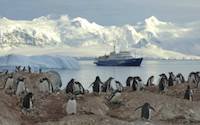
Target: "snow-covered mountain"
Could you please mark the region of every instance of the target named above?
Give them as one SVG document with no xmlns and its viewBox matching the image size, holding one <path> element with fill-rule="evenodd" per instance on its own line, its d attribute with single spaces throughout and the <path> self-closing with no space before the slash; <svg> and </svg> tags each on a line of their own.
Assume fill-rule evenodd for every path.
<svg viewBox="0 0 200 125">
<path fill-rule="evenodd" d="M 5 18 L 0 18 L 0 49 L 1 54 L 15 53 L 20 54 L 28 54 L 35 55 L 33 54 L 61 53 L 73 56 L 97 56 L 102 54 L 107 53 L 112 50 L 114 42 L 118 45 L 121 50 L 125 50 L 128 49 L 137 54 L 145 57 L 162 58 L 173 58 L 180 59 L 184 58 L 191 59 L 200 59 L 200 53 L 198 52 L 200 49 L 200 22 L 196 22 L 185 24 L 174 24 L 170 22 L 164 22 L 159 20 L 153 16 L 146 19 L 142 22 L 138 22 L 138 23 L 134 25 L 112 26 L 103 26 L 87 20 L 83 18 L 79 17 L 71 19 L 67 16 L 61 16 L 57 18 L 49 16 L 45 16 L 34 19 L 30 21 L 16 20 L 12 20 Z"/>
</svg>

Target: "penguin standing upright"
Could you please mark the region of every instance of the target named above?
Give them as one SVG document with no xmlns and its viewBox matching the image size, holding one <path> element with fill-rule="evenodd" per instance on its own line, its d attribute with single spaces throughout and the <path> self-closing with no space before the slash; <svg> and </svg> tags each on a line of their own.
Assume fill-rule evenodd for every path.
<svg viewBox="0 0 200 125">
<path fill-rule="evenodd" d="M 147 86 L 154 86 L 153 82 L 154 80 L 154 76 L 150 76 L 147 81 L 146 87 Z"/>
<path fill-rule="evenodd" d="M 32 99 L 33 95 L 30 91 L 29 93 L 28 93 L 23 97 L 22 102 L 22 108 L 26 110 L 32 109 L 33 105 Z"/>
<path fill-rule="evenodd" d="M 68 93 L 72 93 L 73 95 L 73 89 L 75 81 L 76 80 L 72 78 L 68 83 L 65 89 L 65 92 Z"/>
<path fill-rule="evenodd" d="M 18 78 L 17 82 L 17 86 L 16 95 L 19 96 L 26 91 L 25 84 L 25 78 L 23 77 L 19 77 L 21 78 Z"/>
<path fill-rule="evenodd" d="M 101 86 L 103 85 L 102 81 L 101 81 L 99 76 L 97 76 L 95 80 L 89 87 L 92 86 L 93 92 L 97 93 L 101 92 Z"/>
<path fill-rule="evenodd" d="M 41 92 L 46 92 L 53 93 L 54 89 L 53 91 L 53 87 L 50 81 L 47 77 L 43 77 L 45 78 L 40 79 L 39 88 Z"/>
<path fill-rule="evenodd" d="M 168 87 L 169 86 L 173 86 L 174 85 L 175 77 L 173 73 L 174 72 L 169 72 Z"/>
<path fill-rule="evenodd" d="M 31 73 L 31 68 L 32 67 L 28 66 L 28 72 Z"/>
<path fill-rule="evenodd" d="M 13 87 L 14 79 L 13 78 L 13 74 L 9 74 L 8 78 L 5 80 L 5 81 L 4 89 L 8 90 L 6 89 L 12 89 Z"/>
<path fill-rule="evenodd" d="M 189 85 L 188 85 L 184 95 L 184 99 L 186 99 L 192 101 L 193 99 L 193 92 L 190 87 Z"/>
<path fill-rule="evenodd" d="M 133 81 L 133 77 L 129 76 L 126 81 L 126 86 L 128 87 L 132 86 Z"/>
<path fill-rule="evenodd" d="M 73 96 L 68 100 L 66 108 L 66 111 L 68 115 L 73 115 L 77 113 L 77 104 L 76 100 L 74 96 Z"/>
<path fill-rule="evenodd" d="M 73 94 L 77 95 L 82 94 L 86 93 L 85 92 L 85 90 L 81 83 L 77 81 L 75 81 L 73 88 Z"/>
<path fill-rule="evenodd" d="M 135 111 L 141 108 L 141 118 L 143 119 L 150 120 L 151 116 L 151 110 L 155 111 L 155 109 L 147 102 L 143 104 L 143 105 L 136 108 Z"/>
<path fill-rule="evenodd" d="M 113 77 L 109 77 L 108 80 L 105 80 L 107 81 L 103 84 L 101 88 L 102 88 L 102 92 L 107 92 L 112 90 L 111 85 L 111 83 L 114 78 Z"/>
<path fill-rule="evenodd" d="M 161 92 L 166 90 L 167 86 L 167 79 L 166 75 L 162 74 L 158 76 L 160 76 L 160 78 L 158 86 L 159 87 L 159 91 L 161 91 Z"/>
</svg>

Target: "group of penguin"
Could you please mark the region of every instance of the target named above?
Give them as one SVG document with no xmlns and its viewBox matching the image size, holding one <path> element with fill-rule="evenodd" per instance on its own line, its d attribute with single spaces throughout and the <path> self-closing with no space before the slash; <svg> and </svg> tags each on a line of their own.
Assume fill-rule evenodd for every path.
<svg viewBox="0 0 200 125">
<path fill-rule="evenodd" d="M 15 95 L 20 98 L 20 100 L 21 104 L 20 104 L 22 109 L 28 111 L 32 109 L 33 107 L 33 102 L 32 97 L 33 99 L 33 94 L 28 88 L 26 84 L 26 77 L 23 77 L 22 75 L 15 78 L 14 75 L 16 72 L 26 72 L 25 68 L 21 69 L 20 66 L 16 66 L 15 72 L 13 72 L 9 73 L 8 70 L 1 74 L 1 76 L 6 76 L 4 80 L 2 89 L 6 92 L 4 93 L 11 95 Z M 42 92 L 47 93 L 45 92 L 52 93 L 54 92 L 53 87 L 50 81 L 47 77 L 42 77 L 41 79 L 40 77 L 38 88 L 39 86 L 39 91 Z M 32 67 L 28 66 L 28 72 L 31 73 L 31 68 Z"/>
<path fill-rule="evenodd" d="M 26 78 L 22 76 L 18 77 L 16 81 L 14 79 L 14 73 L 10 73 L 6 72 L 5 73 L 7 76 L 3 89 L 8 90 L 9 90 L 14 94 L 22 98 L 21 99 L 22 108 L 28 110 L 32 109 L 33 105 L 33 93 L 29 91 L 29 90 L 26 86 L 25 81 L 26 83 Z M 112 77 L 108 78 L 109 79 L 104 82 L 103 83 L 98 75 L 95 80 L 89 87 L 92 87 L 93 93 L 97 94 L 102 93 L 111 93 L 111 94 L 107 100 L 113 104 L 118 103 L 120 102 L 121 92 L 125 90 L 124 89 L 123 85 Z M 87 93 L 88 91 L 84 89 L 83 85 L 79 82 L 74 79 L 71 79 L 67 85 L 65 89 L 66 94 L 71 93 L 73 96 L 68 100 L 66 110 L 68 114 L 76 114 L 76 96 Z M 186 82 L 186 81 L 181 73 L 180 73 L 175 76 L 171 71 L 168 78 L 166 74 L 163 74 L 165 73 L 159 75 L 160 79 L 159 80 L 158 87 L 161 92 L 165 92 L 167 88 L 176 84 L 182 84 Z M 156 85 L 152 82 L 154 81 L 154 76 L 150 76 L 147 81 L 146 85 L 142 84 L 142 79 L 138 76 L 133 77 L 129 76 L 126 81 L 126 87 L 128 87 L 132 89 L 132 91 L 138 91 L 142 90 L 146 87 L 150 86 L 154 86 Z M 51 93 L 55 92 L 54 91 L 53 86 L 49 79 L 46 77 L 44 77 L 39 79 L 39 85 L 40 91 Z M 141 108 L 142 114 L 141 112 L 141 117 L 145 119 L 150 119 L 150 112 L 151 110 L 155 111 L 155 109 L 147 102 L 141 106 L 135 109 L 137 110 Z M 199 88 L 200 78 L 200 72 L 191 72 L 188 77 L 187 83 L 191 84 L 195 84 L 197 88 L 198 86 Z M 193 92 L 190 87 L 189 85 L 188 85 L 184 95 L 184 99 L 192 100 L 193 96 Z M 16 67 L 16 71 L 18 72 L 20 71 L 20 67 Z M 31 68 L 27 68 L 30 69 L 27 71 L 31 72 Z"/>
<path fill-rule="evenodd" d="M 169 72 L 169 77 L 167 77 L 167 75 L 163 73 L 159 75 L 159 80 L 158 87 L 160 92 L 165 92 L 168 87 L 173 86 L 176 84 L 183 84 L 187 82 L 188 82 L 189 83 L 186 90 L 185 89 L 184 99 L 191 100 L 192 100 L 193 96 L 193 92 L 189 84 L 196 84 L 198 88 L 198 86 L 200 82 L 200 73 L 198 72 L 191 72 L 188 77 L 188 80 L 186 81 L 184 77 L 181 73 L 179 73 L 175 76 L 173 72 Z M 111 94 L 109 98 L 108 97 L 108 101 L 115 103 L 119 103 L 119 99 L 121 95 L 121 93 L 124 89 L 123 85 L 118 81 L 111 77 L 103 83 L 98 75 L 95 80 L 89 87 L 92 87 L 93 92 L 98 94 L 102 92 L 111 92 Z M 143 90 L 145 87 L 154 86 L 155 86 L 154 81 L 154 76 L 150 76 L 147 81 L 146 85 L 142 84 L 142 79 L 138 76 L 133 77 L 129 76 L 126 81 L 126 87 L 130 87 L 133 91 Z M 85 90 L 80 82 L 78 82 L 73 79 L 66 85 L 65 91 L 67 93 L 71 93 L 75 95 L 77 95 L 77 93 L 81 94 L 85 94 Z M 141 118 L 146 119 L 150 119 L 151 110 L 155 111 L 155 109 L 147 102 L 135 109 L 135 111 L 141 108 Z M 70 99 L 69 100 L 68 110 L 71 109 L 75 109 L 76 104 L 75 98 L 74 97 Z M 75 114 L 76 110 L 73 111 L 75 112 L 72 111 L 71 110 L 69 114 Z M 111 81 L 114 81 L 115 85 L 115 87 L 113 86 L 113 82 Z M 70 108 L 70 104 L 72 108 Z"/>
</svg>

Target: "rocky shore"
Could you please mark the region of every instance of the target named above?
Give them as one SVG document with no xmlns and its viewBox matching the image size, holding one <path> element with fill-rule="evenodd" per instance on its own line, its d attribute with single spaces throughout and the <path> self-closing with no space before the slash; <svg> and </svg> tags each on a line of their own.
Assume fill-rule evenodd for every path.
<svg viewBox="0 0 200 125">
<path fill-rule="evenodd" d="M 109 93 L 102 93 L 99 95 L 95 95 L 92 93 L 87 93 L 78 97 L 77 100 L 77 114 L 73 115 L 67 115 L 65 108 L 67 101 L 69 97 L 63 90 L 59 90 L 53 93 L 43 93 L 38 90 L 38 82 L 41 77 L 47 76 L 51 80 L 55 80 L 51 74 L 47 73 L 35 73 L 19 72 L 14 74 L 14 79 L 22 75 L 27 78 L 25 82 L 28 87 L 30 91 L 34 93 L 33 109 L 29 112 L 24 113 L 21 109 L 20 104 L 20 98 L 15 95 L 10 95 L 3 89 L 0 90 L 0 124 L 3 125 L 103 125 L 169 125 L 180 125 L 184 124 L 189 125 L 196 125 L 200 124 L 200 91 L 192 85 L 191 86 L 194 92 L 194 101 L 183 100 L 184 93 L 188 83 L 178 84 L 171 87 L 164 93 L 159 93 L 157 86 L 150 87 L 146 87 L 144 91 L 137 91 L 133 92 L 127 88 L 122 94 L 122 105 L 111 105 L 106 101 L 105 97 L 109 95 Z M 145 121 L 140 118 L 140 110 L 135 111 L 135 108 L 141 105 L 146 102 L 148 102 L 155 108 L 156 112 L 152 112 L 152 117 L 150 121 Z M 2 88 L 5 76 L 1 75 L 0 88 Z"/>
</svg>

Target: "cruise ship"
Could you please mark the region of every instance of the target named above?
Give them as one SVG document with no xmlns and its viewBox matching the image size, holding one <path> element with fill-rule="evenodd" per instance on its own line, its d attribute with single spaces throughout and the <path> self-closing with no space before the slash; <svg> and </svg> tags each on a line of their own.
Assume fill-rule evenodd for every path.
<svg viewBox="0 0 200 125">
<path fill-rule="evenodd" d="M 139 58 L 133 57 L 129 51 L 121 51 L 118 53 L 117 53 L 114 51 L 112 52 L 108 55 L 106 55 L 98 57 L 94 63 L 98 66 L 140 66 L 142 62 L 143 58 Z"/>
</svg>

